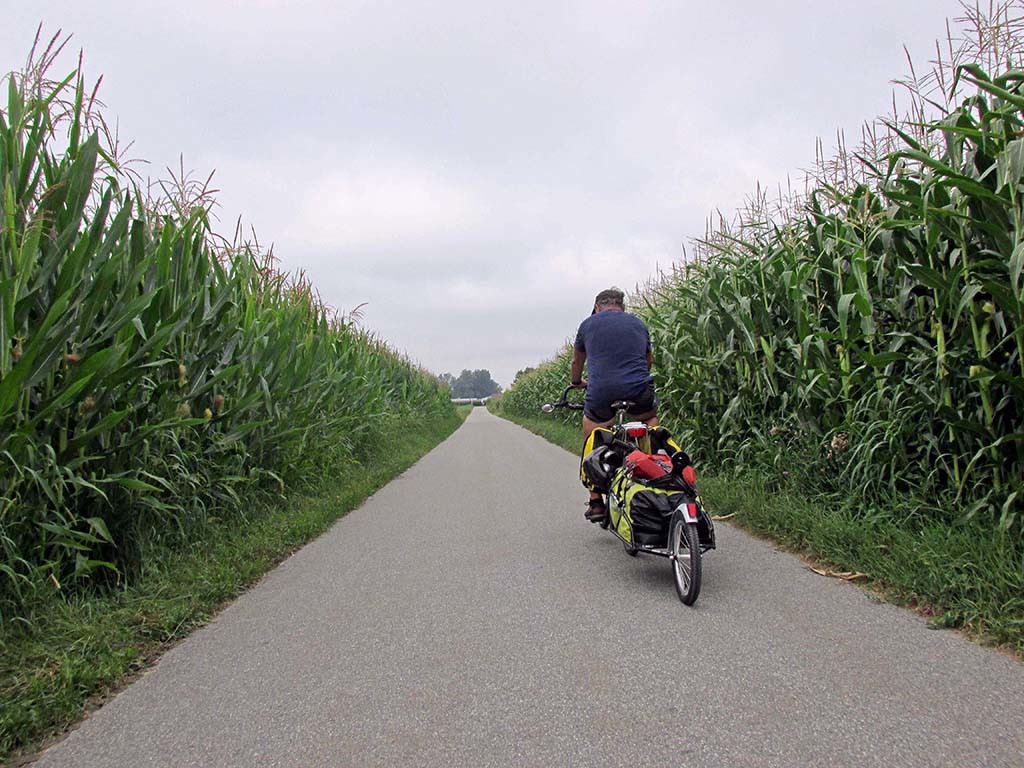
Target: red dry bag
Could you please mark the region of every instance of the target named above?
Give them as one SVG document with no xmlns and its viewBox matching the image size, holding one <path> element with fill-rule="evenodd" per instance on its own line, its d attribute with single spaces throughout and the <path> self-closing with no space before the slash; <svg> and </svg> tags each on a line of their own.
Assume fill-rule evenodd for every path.
<svg viewBox="0 0 1024 768">
<path fill-rule="evenodd" d="M 630 453 L 626 458 L 625 466 L 634 476 L 644 479 L 655 479 L 669 474 L 672 470 L 672 461 L 668 456 L 661 454 L 651 455 L 638 450 Z"/>
</svg>

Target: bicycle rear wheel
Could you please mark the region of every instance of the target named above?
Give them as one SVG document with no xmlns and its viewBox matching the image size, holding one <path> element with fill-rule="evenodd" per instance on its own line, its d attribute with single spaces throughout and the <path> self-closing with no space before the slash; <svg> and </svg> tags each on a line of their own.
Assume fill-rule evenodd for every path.
<svg viewBox="0 0 1024 768">
<path fill-rule="evenodd" d="M 701 552 L 697 526 L 687 522 L 683 513 L 677 510 L 673 516 L 670 527 L 669 542 L 670 556 L 676 590 L 680 600 L 687 605 L 693 605 L 697 599 L 701 586 Z"/>
</svg>

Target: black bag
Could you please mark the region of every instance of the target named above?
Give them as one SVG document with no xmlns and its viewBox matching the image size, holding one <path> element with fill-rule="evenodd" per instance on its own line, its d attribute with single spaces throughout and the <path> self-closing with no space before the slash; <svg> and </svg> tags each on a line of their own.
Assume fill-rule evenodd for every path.
<svg viewBox="0 0 1024 768">
<path fill-rule="evenodd" d="M 613 476 L 618 469 L 622 466 L 623 460 L 621 453 L 613 449 L 614 437 L 610 430 L 603 428 L 596 428 L 588 438 L 582 451 L 580 471 L 581 481 L 588 490 L 599 493 L 607 493 Z"/>
<path fill-rule="evenodd" d="M 698 508 L 698 536 L 703 549 L 711 549 L 715 547 L 713 522 L 704 508 L 699 496 L 673 488 L 657 487 L 634 476 L 624 468 L 616 472 L 611 483 L 609 512 L 612 524 L 620 536 L 626 540 L 642 545 L 666 546 L 672 517 L 676 509 L 683 504 L 696 503 Z"/>
</svg>

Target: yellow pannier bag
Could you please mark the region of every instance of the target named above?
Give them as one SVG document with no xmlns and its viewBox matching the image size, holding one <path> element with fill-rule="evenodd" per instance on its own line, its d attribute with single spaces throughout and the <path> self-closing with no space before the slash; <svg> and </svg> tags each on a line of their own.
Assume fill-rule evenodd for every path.
<svg viewBox="0 0 1024 768">
<path fill-rule="evenodd" d="M 603 428 L 596 428 L 585 442 L 581 455 L 580 470 L 581 483 L 590 491 L 603 493 L 607 492 L 607 484 L 611 476 L 603 471 L 594 471 L 595 462 L 590 462 L 591 469 L 589 473 L 587 458 L 593 454 L 595 450 L 605 449 L 612 444 L 614 439 L 611 430 Z M 622 465 L 620 460 L 617 465 Z"/>
</svg>

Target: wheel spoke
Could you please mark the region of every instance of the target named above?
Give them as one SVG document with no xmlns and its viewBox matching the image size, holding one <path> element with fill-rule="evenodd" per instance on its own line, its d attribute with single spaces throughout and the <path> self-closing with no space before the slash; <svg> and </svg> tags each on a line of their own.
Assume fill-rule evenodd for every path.
<svg viewBox="0 0 1024 768">
<path fill-rule="evenodd" d="M 689 550 L 685 538 L 685 528 L 681 525 L 677 524 L 673 544 L 674 555 L 673 562 L 673 568 L 675 577 L 681 588 L 685 592 L 689 590 L 690 582 L 690 573 Z"/>
<path fill-rule="evenodd" d="M 696 527 L 689 523 L 678 512 L 670 528 L 670 551 L 672 555 L 672 570 L 677 591 L 681 600 L 687 605 L 693 605 L 700 590 L 701 576 L 701 551 L 699 545 L 699 537 Z"/>
<path fill-rule="evenodd" d="M 686 593 L 690 591 L 692 583 L 692 555 L 689 546 L 685 524 L 680 523 L 675 526 L 672 550 L 673 554 L 672 563 L 674 574 L 681 592 Z"/>
</svg>

